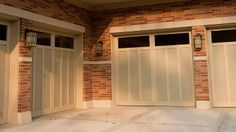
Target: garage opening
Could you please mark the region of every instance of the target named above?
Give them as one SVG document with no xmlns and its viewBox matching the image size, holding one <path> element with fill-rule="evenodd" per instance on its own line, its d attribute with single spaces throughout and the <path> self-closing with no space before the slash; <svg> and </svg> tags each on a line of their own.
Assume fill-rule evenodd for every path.
<svg viewBox="0 0 236 132">
<path fill-rule="evenodd" d="M 116 38 L 116 42 L 114 46 L 114 52 L 113 67 L 115 70 L 115 74 L 113 77 L 114 81 L 115 101 L 116 105 L 152 105 L 175 106 L 194 106 L 194 96 L 193 73 L 192 50 L 189 37 L 191 35 L 187 32 L 188 33 L 181 33 L 159 34 L 154 35 L 132 36 L 124 36 Z"/>
<path fill-rule="evenodd" d="M 72 36 L 62 34 L 43 32 L 37 32 L 37 46 L 33 50 L 33 79 L 32 102 L 32 113 L 33 117 L 39 116 L 52 113 L 58 112 L 75 108 L 76 98 L 75 86 L 75 38 Z"/>
<path fill-rule="evenodd" d="M 8 72 L 7 65 L 7 44 L 7 25 L 0 24 L 0 124 L 6 123 L 7 113 L 7 95 L 7 80 L 8 82 L 7 76 Z"/>
<path fill-rule="evenodd" d="M 211 71 L 211 83 L 212 91 L 213 105 L 216 107 L 236 107 L 236 95 L 234 94 L 236 91 L 236 81 L 235 83 L 236 75 L 236 67 L 235 69 L 236 63 L 236 37 L 235 39 L 236 34 L 236 30 L 234 29 L 226 29 L 224 30 L 217 30 L 209 31 L 210 35 L 210 54 L 211 59 L 210 63 Z"/>
</svg>

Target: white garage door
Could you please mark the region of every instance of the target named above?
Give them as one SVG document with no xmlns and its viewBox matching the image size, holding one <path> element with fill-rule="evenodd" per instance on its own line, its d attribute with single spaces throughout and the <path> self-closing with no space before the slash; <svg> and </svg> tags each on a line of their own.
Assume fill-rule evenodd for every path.
<svg viewBox="0 0 236 132">
<path fill-rule="evenodd" d="M 33 103 L 32 107 L 33 111 L 33 117 L 38 116 L 70 109 L 75 108 L 75 76 L 74 72 L 75 68 L 74 53 L 74 38 L 56 35 L 47 34 L 47 33 L 38 32 L 38 45 L 34 49 L 33 54 L 34 52 L 33 63 L 33 91 L 32 95 Z"/>
<path fill-rule="evenodd" d="M 220 30 L 210 31 L 209 33 L 209 37 L 211 41 L 210 45 L 211 49 L 210 55 L 211 59 L 210 63 L 211 69 L 211 77 L 212 83 L 211 81 L 213 100 L 213 105 L 216 107 L 235 107 L 236 105 L 236 74 L 236 30 L 230 30 L 232 29 L 228 30 Z"/>
<path fill-rule="evenodd" d="M 189 33 L 178 33 L 174 34 L 150 35 L 145 36 L 121 37 L 116 39 L 115 52 L 114 58 L 113 60 L 115 72 L 115 83 L 115 99 L 117 105 L 157 105 L 180 106 L 194 106 L 193 74 L 192 57 L 192 52 L 189 37 Z"/>
<path fill-rule="evenodd" d="M 6 39 L 7 41 L 7 34 L 6 36 L 7 30 L 7 26 L 3 25 L 0 24 L 0 124 L 6 123 L 6 116 L 7 112 L 6 108 L 7 104 L 6 105 L 7 91 L 7 59 L 7 44 Z"/>
</svg>

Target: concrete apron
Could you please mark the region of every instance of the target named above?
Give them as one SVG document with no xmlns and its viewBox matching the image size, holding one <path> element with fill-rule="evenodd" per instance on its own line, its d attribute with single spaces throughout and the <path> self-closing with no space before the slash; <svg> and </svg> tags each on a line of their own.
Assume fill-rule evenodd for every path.
<svg viewBox="0 0 236 132">
<path fill-rule="evenodd" d="M 0 132 L 236 132 L 236 109 L 220 109 L 202 110 L 191 108 L 167 108 L 145 107 L 118 107 L 111 109 L 91 109 L 82 111 L 76 110 L 59 113 L 46 116 L 34 119 L 32 123 L 24 125 L 18 126 L 0 126 Z"/>
</svg>

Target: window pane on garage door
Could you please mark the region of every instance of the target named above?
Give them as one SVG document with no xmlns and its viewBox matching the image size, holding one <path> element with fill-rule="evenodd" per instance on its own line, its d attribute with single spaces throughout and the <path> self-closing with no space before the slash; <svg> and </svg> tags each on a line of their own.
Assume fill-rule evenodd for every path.
<svg viewBox="0 0 236 132">
<path fill-rule="evenodd" d="M 236 30 L 223 30 L 219 31 L 212 31 L 212 43 L 227 42 L 231 42 L 236 41 L 236 36 L 235 38 L 236 34 Z"/>
<path fill-rule="evenodd" d="M 131 37 L 119 38 L 118 42 L 119 40 L 118 47 L 121 48 L 128 48 L 143 47 L 148 47 L 149 45 L 149 36 L 140 36 L 136 37 Z"/>
</svg>

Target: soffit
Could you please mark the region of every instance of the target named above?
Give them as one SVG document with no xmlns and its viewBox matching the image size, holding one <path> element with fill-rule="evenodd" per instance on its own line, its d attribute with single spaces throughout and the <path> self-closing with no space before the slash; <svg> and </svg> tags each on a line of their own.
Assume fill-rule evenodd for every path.
<svg viewBox="0 0 236 132">
<path fill-rule="evenodd" d="M 134 7 L 146 5 L 159 4 L 167 3 L 180 2 L 186 2 L 191 0 L 64 0 L 79 7 L 86 8 L 84 9 L 91 10 L 101 10 L 116 9 L 121 8 Z"/>
</svg>

